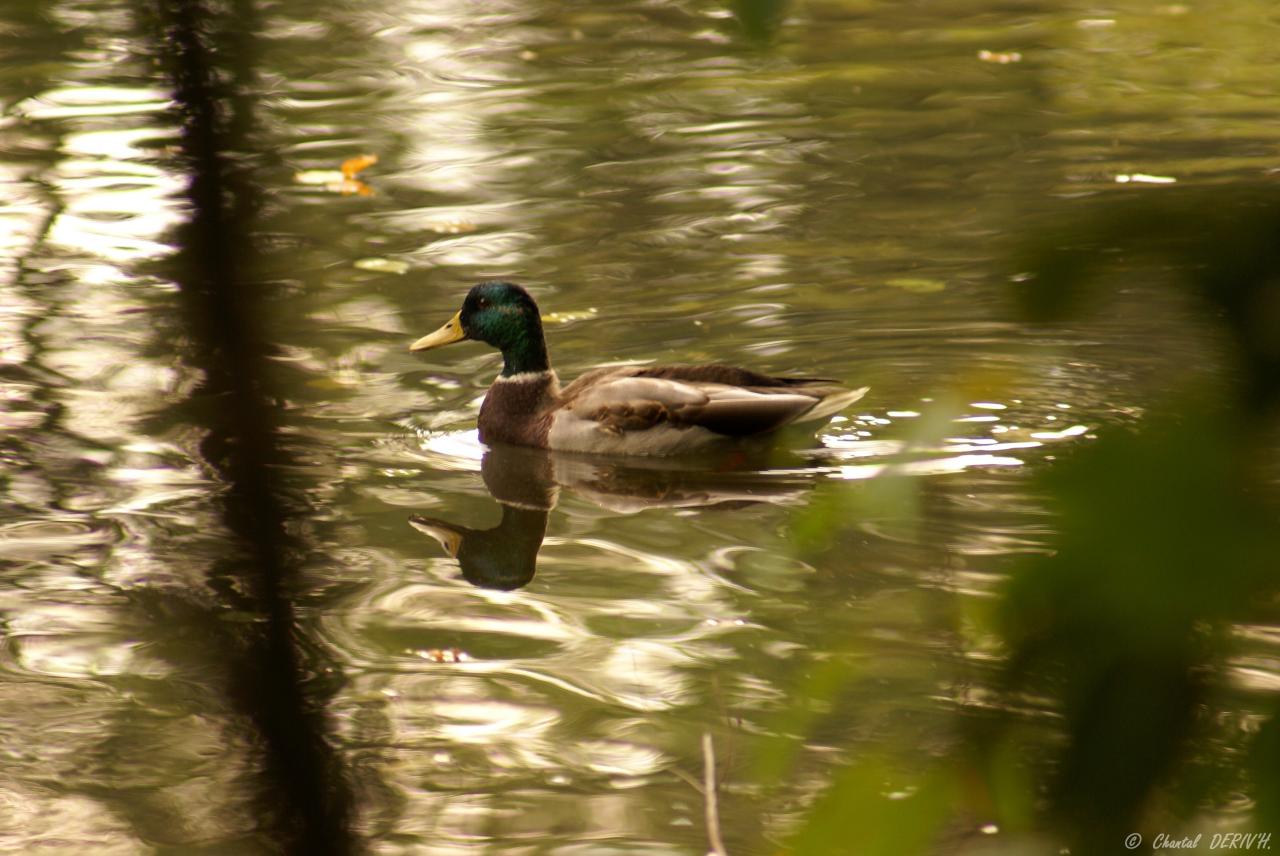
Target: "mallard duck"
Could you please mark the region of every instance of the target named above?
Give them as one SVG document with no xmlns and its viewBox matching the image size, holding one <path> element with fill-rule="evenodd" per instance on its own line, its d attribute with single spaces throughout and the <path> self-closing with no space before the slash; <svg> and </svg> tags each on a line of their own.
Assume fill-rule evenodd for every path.
<svg viewBox="0 0 1280 856">
<path fill-rule="evenodd" d="M 410 351 L 424 351 L 471 338 L 500 349 L 505 364 L 482 403 L 478 423 L 480 439 L 486 444 L 502 443 L 562 451 L 623 455 L 674 455 L 699 451 L 716 443 L 766 434 L 794 422 L 821 419 L 859 399 L 867 389 L 850 390 L 831 380 L 808 377 L 776 377 L 721 364 L 610 367 L 592 370 L 562 388 L 549 362 L 539 307 L 525 289 L 508 281 L 485 281 L 472 287 L 458 312 L 438 330 L 413 342 Z"/>
</svg>

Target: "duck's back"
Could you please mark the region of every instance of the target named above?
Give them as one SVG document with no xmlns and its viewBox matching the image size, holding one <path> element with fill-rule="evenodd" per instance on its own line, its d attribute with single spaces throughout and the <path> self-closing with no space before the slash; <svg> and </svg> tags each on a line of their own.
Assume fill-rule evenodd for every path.
<svg viewBox="0 0 1280 856">
<path fill-rule="evenodd" d="M 706 365 L 698 366 L 626 367 L 590 371 L 565 388 L 550 418 L 545 446 L 556 450 L 629 455 L 674 455 L 693 452 L 724 441 L 771 432 L 820 411 L 834 412 L 824 404 L 837 397 L 839 407 L 854 401 L 866 390 L 851 391 L 825 379 L 774 377 L 731 366 Z"/>
</svg>

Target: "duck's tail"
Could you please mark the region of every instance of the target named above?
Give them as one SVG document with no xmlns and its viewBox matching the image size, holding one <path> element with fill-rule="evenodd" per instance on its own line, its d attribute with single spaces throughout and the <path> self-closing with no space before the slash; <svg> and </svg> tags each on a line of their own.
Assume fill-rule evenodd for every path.
<svg viewBox="0 0 1280 856">
<path fill-rule="evenodd" d="M 839 389 L 823 396 L 814 407 L 798 417 L 797 422 L 806 422 L 824 419 L 836 414 L 865 396 L 870 387 L 864 387 L 854 389 Z"/>
</svg>

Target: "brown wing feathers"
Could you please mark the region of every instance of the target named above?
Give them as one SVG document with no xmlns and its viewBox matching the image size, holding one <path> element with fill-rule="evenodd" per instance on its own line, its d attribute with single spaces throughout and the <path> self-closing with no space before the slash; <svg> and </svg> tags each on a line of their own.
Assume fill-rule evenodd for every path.
<svg viewBox="0 0 1280 856">
<path fill-rule="evenodd" d="M 776 378 L 737 368 L 714 366 L 673 366 L 640 369 L 624 368 L 595 374 L 587 383 L 575 383 L 566 389 L 562 404 L 581 418 L 597 423 L 601 429 L 617 435 L 627 431 L 642 431 L 664 423 L 676 427 L 698 426 L 727 436 L 745 436 L 775 430 L 807 413 L 827 394 L 828 388 L 812 379 Z"/>
</svg>

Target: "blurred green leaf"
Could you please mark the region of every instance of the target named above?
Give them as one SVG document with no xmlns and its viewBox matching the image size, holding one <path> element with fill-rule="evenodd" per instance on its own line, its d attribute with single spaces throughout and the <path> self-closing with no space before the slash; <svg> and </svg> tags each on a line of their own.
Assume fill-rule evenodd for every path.
<svg viewBox="0 0 1280 856">
<path fill-rule="evenodd" d="M 1268 191 L 1188 190 L 1170 188 L 1078 202 L 1073 215 L 1025 244 L 1017 296 L 1027 317 L 1043 321 L 1065 319 L 1100 301 L 1099 281 L 1109 259 L 1142 255 L 1197 297 L 1202 324 L 1219 328 L 1233 371 L 1216 387 L 1191 386 L 1152 406 L 1139 429 L 1102 428 L 1095 442 L 1045 470 L 1038 481 L 1057 522 L 1052 552 L 1025 561 L 1008 580 L 995 607 L 969 616 L 974 628 L 997 629 L 1008 647 L 1002 685 L 991 708 L 956 720 L 963 741 L 919 779 L 911 799 L 887 799 L 897 746 L 885 746 L 839 771 L 795 837 L 795 853 L 915 853 L 936 847 L 938 834 L 959 820 L 961 795 L 1000 821 L 1002 830 L 1033 830 L 1047 811 L 1074 853 L 1123 852 L 1124 835 L 1162 823 L 1167 827 L 1230 791 L 1242 777 L 1224 774 L 1232 759 L 1215 760 L 1213 711 L 1225 707 L 1235 627 L 1273 613 L 1277 600 L 1276 557 L 1280 555 L 1280 494 L 1275 477 L 1275 419 L 1280 403 L 1280 197 Z M 893 497 L 905 479 L 878 479 L 858 491 L 832 492 L 796 521 L 795 542 L 800 550 L 841 549 L 843 529 L 876 513 L 869 498 Z M 1257 830 L 1280 826 L 1280 731 L 1274 706 L 1252 741 L 1234 741 L 1246 754 Z M 807 686 L 805 698 L 833 698 L 847 679 L 836 662 Z M 795 757 L 774 745 L 760 770 L 784 773 Z M 793 712 L 788 729 L 813 729 L 817 718 Z"/>
<path fill-rule="evenodd" d="M 790 851 L 798 856 L 826 856 L 837 853 L 848 853 L 863 856 L 909 856 L 930 851 L 958 797 L 958 789 L 954 771 L 944 766 L 933 770 L 908 787 L 886 762 L 877 758 L 868 758 L 845 767 L 820 799 L 797 836 Z"/>
<path fill-rule="evenodd" d="M 771 40 L 779 29 L 784 18 L 788 0 L 733 0 L 731 7 L 736 18 L 749 39 L 758 42 L 765 42 Z"/>
<path fill-rule="evenodd" d="M 1113 260 L 1139 255 L 1173 268 L 1204 304 L 1207 320 L 1220 319 L 1234 346 L 1241 371 L 1240 398 L 1244 414 L 1280 407 L 1280 194 L 1268 189 L 1169 188 L 1156 191 L 1120 191 L 1076 203 L 1071 213 L 1024 241 L 1017 267 L 1031 275 L 1021 277 L 1015 293 L 1024 312 L 1041 321 L 1060 320 L 1080 311 L 1089 299 L 1097 299 L 1098 275 Z"/>
</svg>

